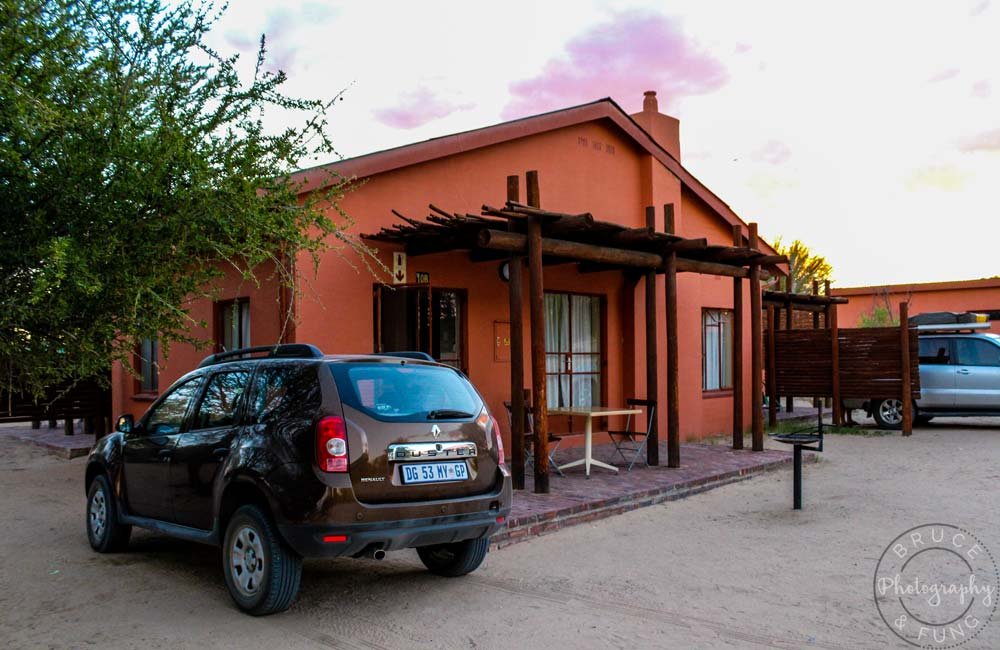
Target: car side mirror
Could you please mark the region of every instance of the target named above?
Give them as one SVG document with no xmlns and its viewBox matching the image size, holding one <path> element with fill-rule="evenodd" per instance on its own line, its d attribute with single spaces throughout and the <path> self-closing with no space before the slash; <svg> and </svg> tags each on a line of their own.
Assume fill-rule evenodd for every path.
<svg viewBox="0 0 1000 650">
<path fill-rule="evenodd" d="M 117 419 L 116 426 L 117 431 L 128 434 L 132 432 L 135 426 L 133 414 L 124 414 Z"/>
</svg>

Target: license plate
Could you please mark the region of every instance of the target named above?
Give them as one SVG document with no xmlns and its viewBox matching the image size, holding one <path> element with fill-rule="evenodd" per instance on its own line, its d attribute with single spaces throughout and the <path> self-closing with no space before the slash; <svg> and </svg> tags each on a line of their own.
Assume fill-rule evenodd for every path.
<svg viewBox="0 0 1000 650">
<path fill-rule="evenodd" d="M 466 462 L 436 462 L 434 463 L 411 464 L 401 465 L 401 477 L 404 484 L 430 483 L 463 481 L 469 478 Z"/>
</svg>

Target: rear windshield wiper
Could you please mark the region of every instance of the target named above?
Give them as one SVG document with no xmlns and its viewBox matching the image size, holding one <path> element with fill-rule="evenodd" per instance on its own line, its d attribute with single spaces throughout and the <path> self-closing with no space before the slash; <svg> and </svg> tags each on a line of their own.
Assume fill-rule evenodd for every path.
<svg viewBox="0 0 1000 650">
<path fill-rule="evenodd" d="M 442 419 L 446 419 L 469 418 L 473 417 L 473 414 L 464 411 L 451 409 L 438 409 L 427 412 L 427 420 Z"/>
</svg>

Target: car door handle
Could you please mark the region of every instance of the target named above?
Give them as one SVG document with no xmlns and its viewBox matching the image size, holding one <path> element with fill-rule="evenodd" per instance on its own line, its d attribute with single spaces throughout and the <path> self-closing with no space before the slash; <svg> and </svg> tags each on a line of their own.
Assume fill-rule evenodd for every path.
<svg viewBox="0 0 1000 650">
<path fill-rule="evenodd" d="M 969 375 L 970 371 L 967 369 L 962 369 L 956 370 L 957 374 L 964 375 Z"/>
<path fill-rule="evenodd" d="M 159 458 L 164 461 L 169 461 L 173 454 L 172 450 L 168 449 L 163 449 L 158 452 Z"/>
</svg>

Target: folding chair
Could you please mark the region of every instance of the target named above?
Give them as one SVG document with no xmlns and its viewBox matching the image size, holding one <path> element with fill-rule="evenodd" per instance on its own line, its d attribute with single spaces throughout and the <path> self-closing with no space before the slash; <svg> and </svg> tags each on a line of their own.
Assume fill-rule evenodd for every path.
<svg viewBox="0 0 1000 650">
<path fill-rule="evenodd" d="M 631 407 L 640 406 L 646 407 L 647 411 L 646 426 L 645 430 L 632 431 L 632 414 L 628 416 L 625 430 L 609 431 L 608 434 L 617 452 L 628 465 L 627 471 L 631 470 L 634 464 L 646 449 L 646 441 L 651 431 L 656 411 L 656 400 L 635 399 L 631 398 L 626 400 L 626 404 Z M 632 453 L 631 460 L 626 456 L 625 452 Z M 638 415 L 635 420 L 640 423 Z M 648 458 L 645 463 L 648 465 Z"/>
<path fill-rule="evenodd" d="M 533 408 L 525 404 L 524 448 L 525 452 L 525 468 L 534 462 L 534 443 L 535 439 L 533 421 Z M 548 440 L 550 444 L 548 456 L 549 460 L 549 467 L 561 476 L 565 475 L 558 467 L 554 459 L 554 455 L 562 441 L 563 437 L 549 433 Z M 513 420 L 512 407 L 511 402 L 505 400 L 504 405 L 507 412 L 510 429 L 513 432 L 512 424 Z"/>
</svg>

